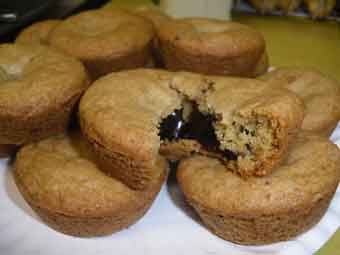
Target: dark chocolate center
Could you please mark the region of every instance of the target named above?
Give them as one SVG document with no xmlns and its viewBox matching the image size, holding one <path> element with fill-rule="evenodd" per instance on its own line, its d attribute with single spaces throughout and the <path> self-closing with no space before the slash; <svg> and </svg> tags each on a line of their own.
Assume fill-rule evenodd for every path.
<svg viewBox="0 0 340 255">
<path fill-rule="evenodd" d="M 229 150 L 220 150 L 219 147 L 220 144 L 215 134 L 213 126 L 214 121 L 216 121 L 216 117 L 210 114 L 202 114 L 198 109 L 195 103 L 193 109 L 187 121 L 184 120 L 183 115 L 183 109 L 176 110 L 161 122 L 159 135 L 162 140 L 172 141 L 176 141 L 180 139 L 190 139 L 198 141 L 204 148 L 215 153 L 221 154 L 229 160 L 236 160 L 238 156 Z"/>
<path fill-rule="evenodd" d="M 177 140 L 181 138 L 181 133 L 185 124 L 182 115 L 183 110 L 181 108 L 180 110 L 176 110 L 161 122 L 159 135 L 161 139 L 161 140 L 165 140 L 172 141 Z"/>
</svg>

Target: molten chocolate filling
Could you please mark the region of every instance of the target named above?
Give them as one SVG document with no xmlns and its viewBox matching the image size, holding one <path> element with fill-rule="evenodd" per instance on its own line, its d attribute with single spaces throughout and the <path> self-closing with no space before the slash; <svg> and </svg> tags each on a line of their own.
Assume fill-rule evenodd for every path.
<svg viewBox="0 0 340 255">
<path fill-rule="evenodd" d="M 205 115 L 200 112 L 194 104 L 193 109 L 187 121 L 183 117 L 183 109 L 177 110 L 171 114 L 161 122 L 159 135 L 162 140 L 173 141 L 177 141 L 180 139 L 190 139 L 198 141 L 205 149 L 214 153 L 218 153 L 229 160 L 237 160 L 237 155 L 229 150 L 223 150 L 219 149 L 220 143 L 217 138 L 214 131 L 213 122 L 217 120 L 215 116 L 209 114 Z"/>
</svg>

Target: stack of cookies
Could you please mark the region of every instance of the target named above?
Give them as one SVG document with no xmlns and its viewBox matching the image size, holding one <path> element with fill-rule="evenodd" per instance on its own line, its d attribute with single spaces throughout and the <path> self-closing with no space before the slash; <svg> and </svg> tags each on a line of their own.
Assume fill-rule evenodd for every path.
<svg viewBox="0 0 340 255">
<path fill-rule="evenodd" d="M 327 139 L 340 119 L 340 83 L 314 70 L 302 68 L 283 68 L 267 73 L 268 60 L 262 35 L 252 29 L 238 23 L 207 19 L 173 19 L 154 11 L 96 10 L 78 14 L 63 21 L 50 21 L 34 24 L 19 35 L 15 44 L 0 45 L 0 143 L 4 153 L 11 153 L 13 148 L 18 148 L 14 166 L 15 181 L 23 197 L 45 223 L 57 231 L 76 236 L 97 236 L 111 234 L 131 225 L 144 215 L 155 199 L 169 171 L 168 162 L 178 161 L 177 177 L 178 183 L 188 202 L 196 210 L 206 227 L 223 239 L 242 244 L 266 244 L 290 239 L 312 227 L 319 221 L 327 209 L 340 180 L 340 150 Z M 165 69 L 145 69 L 152 66 Z"/>
</svg>

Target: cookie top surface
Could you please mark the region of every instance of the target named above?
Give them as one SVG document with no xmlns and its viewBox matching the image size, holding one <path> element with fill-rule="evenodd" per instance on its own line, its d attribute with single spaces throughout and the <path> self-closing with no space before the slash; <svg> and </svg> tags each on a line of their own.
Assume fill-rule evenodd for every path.
<svg viewBox="0 0 340 255">
<path fill-rule="evenodd" d="M 242 54 L 250 53 L 254 51 L 259 52 L 263 52 L 265 49 L 265 42 L 262 35 L 258 32 L 247 26 L 234 22 L 233 22 L 202 18 L 186 18 L 173 20 L 162 24 L 157 31 L 160 40 L 169 41 L 177 46 L 185 49 L 195 55 L 200 55 L 209 54 L 224 57 L 222 56 L 236 57 Z"/>
<path fill-rule="evenodd" d="M 47 139 L 40 142 L 25 146 L 18 153 L 15 163 L 15 179 L 20 189 L 33 205 L 69 216 L 91 217 L 112 215 L 116 212 L 125 211 L 133 211 L 145 202 L 148 197 L 156 195 L 165 175 L 160 175 L 158 179 L 153 180 L 153 183 L 148 190 L 141 192 L 134 191 L 115 179 L 107 176 L 100 170 L 94 162 L 92 152 L 88 145 L 79 133 L 73 133 L 68 136 L 62 135 Z M 164 166 L 159 163 L 159 168 L 163 167 L 162 171 L 164 171 Z"/>
<path fill-rule="evenodd" d="M 72 98 L 81 94 L 88 86 L 88 77 L 84 67 L 80 62 L 73 58 L 60 53 L 50 48 L 40 45 L 18 44 L 2 44 L 0 47 L 0 69 L 4 77 L 0 83 L 0 115 L 5 116 L 14 116 L 26 118 L 43 112 L 47 109 L 53 109 L 61 107 Z"/>
<path fill-rule="evenodd" d="M 286 88 L 297 94 L 303 99 L 305 106 L 305 118 L 302 125 L 302 129 L 309 131 L 315 131 L 324 134 L 328 136 L 336 126 L 337 123 L 340 119 L 340 83 L 333 79 L 328 77 L 313 69 L 309 68 L 283 67 L 285 68 L 279 68 L 259 78 L 260 79 L 270 83 L 273 88 L 281 87 Z"/>
<path fill-rule="evenodd" d="M 51 45 L 71 55 L 81 59 L 104 58 L 108 56 L 119 56 L 127 54 L 133 51 L 139 50 L 149 43 L 152 39 L 154 35 L 154 31 L 152 23 L 143 18 L 123 10 L 97 10 L 87 11 L 70 17 L 65 20 L 54 29 L 50 35 L 48 40 Z"/>
<path fill-rule="evenodd" d="M 230 215 L 241 216 L 245 218 L 257 215 L 271 215 L 275 213 L 282 213 L 293 212 L 304 208 L 308 208 L 314 203 L 333 192 L 336 188 L 338 184 L 340 176 L 340 154 L 339 149 L 326 138 L 311 134 L 301 133 L 290 149 L 285 160 L 271 175 L 259 178 L 252 178 L 245 180 L 225 169 L 223 165 L 217 160 L 205 157 L 195 157 L 185 160 L 180 164 L 177 177 L 181 187 L 187 195 L 197 203 L 204 207 L 209 208 L 223 215 Z"/>
<path fill-rule="evenodd" d="M 57 25 L 61 23 L 61 20 L 43 20 L 45 21 L 37 22 L 26 28 L 22 30 L 18 36 L 17 37 L 15 41 L 21 43 L 31 43 L 44 44 L 48 44 L 47 40 L 50 33 Z"/>
</svg>

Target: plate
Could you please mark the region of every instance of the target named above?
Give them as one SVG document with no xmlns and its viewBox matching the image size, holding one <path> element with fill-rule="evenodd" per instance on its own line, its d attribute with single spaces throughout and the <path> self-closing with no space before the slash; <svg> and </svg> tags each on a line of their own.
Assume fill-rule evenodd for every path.
<svg viewBox="0 0 340 255">
<path fill-rule="evenodd" d="M 204 228 L 195 214 L 184 201 L 183 197 L 176 184 L 173 172 L 148 213 L 138 222 L 129 228 L 110 236 L 98 238 L 76 238 L 59 233 L 51 229 L 43 223 L 25 202 L 18 191 L 14 183 L 12 173 L 12 160 L 0 160 L 0 254 L 11 255 L 47 255 L 71 254 L 76 255 L 123 255 L 127 254 L 150 255 L 165 255 L 169 254 L 184 255 L 190 254 L 201 255 L 221 255 L 230 254 L 237 255 L 264 254 L 289 255 L 294 254 L 309 255 L 315 252 L 333 235 L 340 225 L 340 187 L 337 191 L 328 210 L 320 222 L 310 230 L 291 241 L 264 246 L 240 246 L 223 240 L 217 237 Z M 331 138 L 340 147 L 340 124 Z"/>
</svg>

